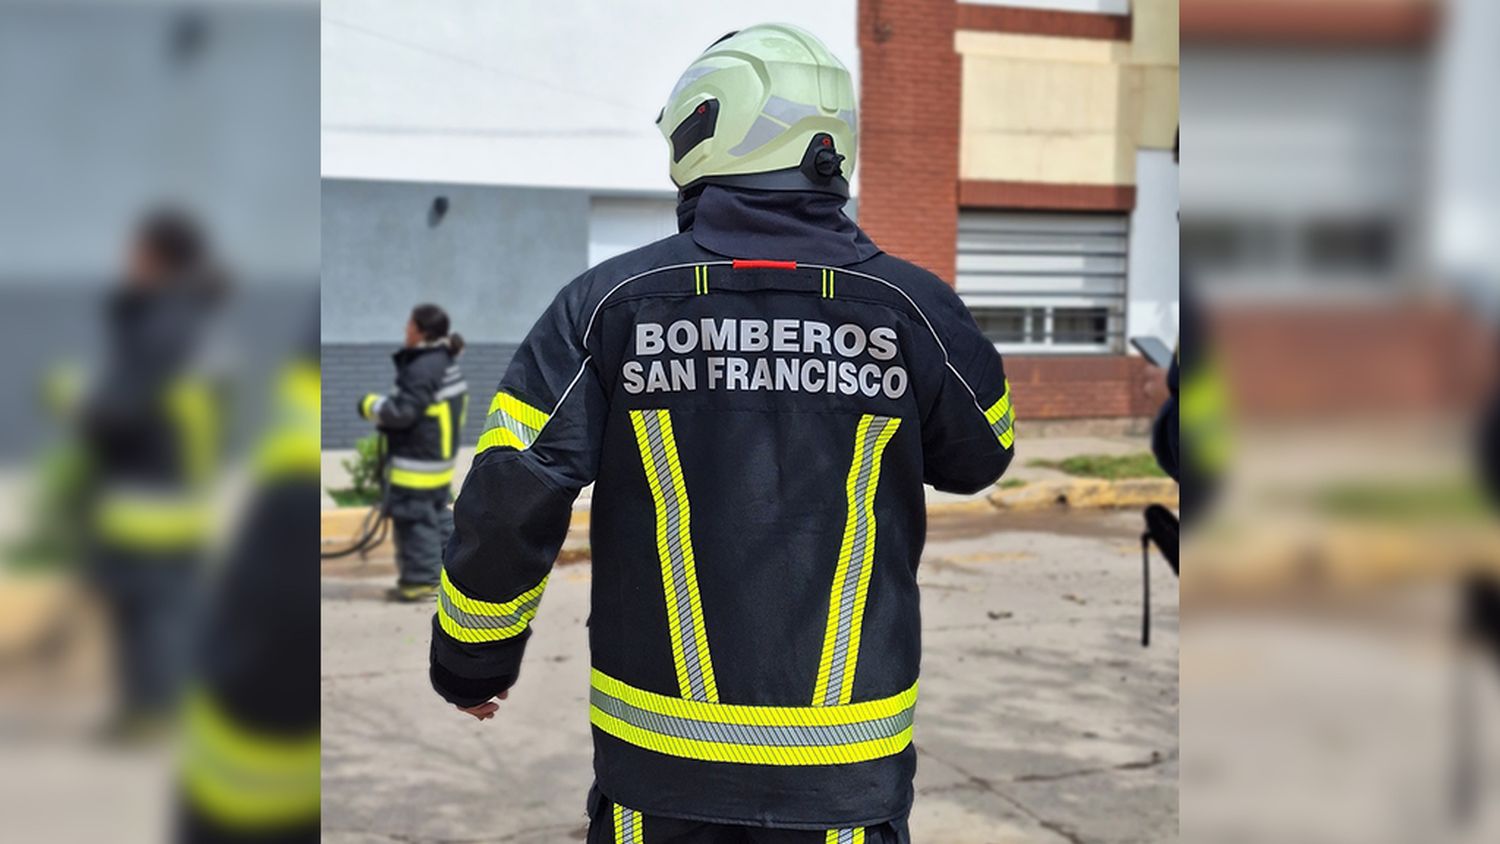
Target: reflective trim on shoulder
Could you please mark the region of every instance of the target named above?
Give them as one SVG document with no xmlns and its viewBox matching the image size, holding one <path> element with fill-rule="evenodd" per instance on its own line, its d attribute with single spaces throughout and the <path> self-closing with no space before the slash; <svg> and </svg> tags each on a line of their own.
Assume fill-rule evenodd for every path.
<svg viewBox="0 0 1500 844">
<path fill-rule="evenodd" d="M 499 603 L 485 601 L 465 595 L 449 578 L 445 568 L 441 573 L 438 600 L 438 617 L 441 628 L 452 638 L 469 643 L 493 642 L 515 637 L 524 631 L 536 615 L 548 578 L 544 577 L 538 584 L 510 601 Z"/>
<path fill-rule="evenodd" d="M 911 742 L 917 684 L 889 698 L 828 707 L 798 706 L 794 707 L 738 705 L 685 700 L 638 689 L 595 669 L 592 673 L 591 723 L 603 732 L 635 746 L 663 754 L 702 761 L 785 766 L 848 764 L 886 757 L 903 751 Z"/>
<path fill-rule="evenodd" d="M 985 411 L 985 417 L 995 435 L 1002 446 L 1008 448 L 1013 446 L 1015 434 L 1014 429 L 1014 410 L 1011 403 L 1010 387 L 1007 379 L 1005 383 L 1003 396 Z"/>
<path fill-rule="evenodd" d="M 437 401 L 445 401 L 465 394 L 469 390 L 465 381 L 460 381 L 445 386 L 435 393 L 434 398 Z"/>
<path fill-rule="evenodd" d="M 491 402 L 486 420 L 486 427 L 480 438 L 476 454 L 498 447 L 525 450 L 533 444 L 550 418 L 549 414 L 503 390 L 497 392 Z"/>
</svg>

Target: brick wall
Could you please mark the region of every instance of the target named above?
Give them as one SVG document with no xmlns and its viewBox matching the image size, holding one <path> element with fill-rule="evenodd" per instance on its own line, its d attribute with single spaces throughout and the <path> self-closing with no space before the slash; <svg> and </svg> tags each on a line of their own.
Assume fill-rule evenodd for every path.
<svg viewBox="0 0 1500 844">
<path fill-rule="evenodd" d="M 861 56 L 860 148 L 857 166 L 860 174 L 860 224 L 884 250 L 924 267 L 953 284 L 955 264 L 961 72 L 960 59 L 953 45 L 957 4 L 952 0 L 860 0 L 858 25 Z"/>
<path fill-rule="evenodd" d="M 1015 355 L 1005 357 L 1005 367 L 1018 419 L 1069 419 L 1150 416 L 1156 412 L 1159 400 L 1148 397 L 1147 380 L 1164 378 L 1162 371 L 1148 365 L 1141 357 L 1122 355 L 1097 355 L 1033 356 Z"/>
<path fill-rule="evenodd" d="M 386 392 L 391 388 L 395 371 L 389 355 L 395 350 L 388 344 L 329 344 L 322 347 L 322 444 L 325 449 L 352 448 L 356 439 L 371 433 L 371 425 L 357 415 L 356 404 L 368 392 Z M 515 344 L 498 344 L 476 343 L 466 347 L 459 361 L 470 389 L 470 401 L 463 434 L 463 444 L 473 445 L 479 437 L 490 398 L 516 348 Z"/>
</svg>

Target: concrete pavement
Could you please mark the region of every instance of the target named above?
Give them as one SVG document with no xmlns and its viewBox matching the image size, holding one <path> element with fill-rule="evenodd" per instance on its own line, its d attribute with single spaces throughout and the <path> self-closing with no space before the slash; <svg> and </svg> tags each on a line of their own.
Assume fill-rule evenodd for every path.
<svg viewBox="0 0 1500 844">
<path fill-rule="evenodd" d="M 1139 647 L 1139 514 L 1093 511 L 1019 513 L 954 511 L 934 517 L 920 577 L 924 592 L 924 669 L 915 739 L 920 759 L 912 831 L 916 844 L 996 844 L 1000 842 L 1162 842 L 1177 835 L 1177 583 L 1160 559 L 1153 568 L 1153 646 Z M 585 619 L 591 570 L 587 562 L 559 566 L 548 586 L 521 680 L 495 719 L 481 724 L 451 709 L 429 690 L 425 673 L 431 608 L 385 604 L 379 599 L 391 575 L 389 561 L 376 558 L 358 567 L 324 570 L 322 651 L 324 840 L 329 842 L 450 841 L 537 844 L 583 840 L 583 798 L 591 780 Z"/>
</svg>

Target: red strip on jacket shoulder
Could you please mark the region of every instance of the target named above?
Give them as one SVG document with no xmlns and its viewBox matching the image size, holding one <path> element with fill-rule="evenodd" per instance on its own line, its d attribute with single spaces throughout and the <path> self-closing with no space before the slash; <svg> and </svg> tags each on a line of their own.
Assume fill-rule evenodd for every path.
<svg viewBox="0 0 1500 844">
<path fill-rule="evenodd" d="M 793 270 L 797 269 L 796 261 L 734 259 L 731 267 L 736 270 L 743 269 L 776 269 Z"/>
</svg>

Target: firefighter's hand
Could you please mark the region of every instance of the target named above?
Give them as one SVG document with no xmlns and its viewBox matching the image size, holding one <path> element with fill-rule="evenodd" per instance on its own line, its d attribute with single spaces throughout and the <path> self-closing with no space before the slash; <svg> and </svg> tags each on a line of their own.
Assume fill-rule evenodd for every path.
<svg viewBox="0 0 1500 844">
<path fill-rule="evenodd" d="M 471 707 L 456 707 L 460 711 L 468 714 L 481 721 L 493 718 L 499 707 L 497 700 L 503 700 L 508 698 L 508 690 L 496 695 L 496 699 Z"/>
</svg>

